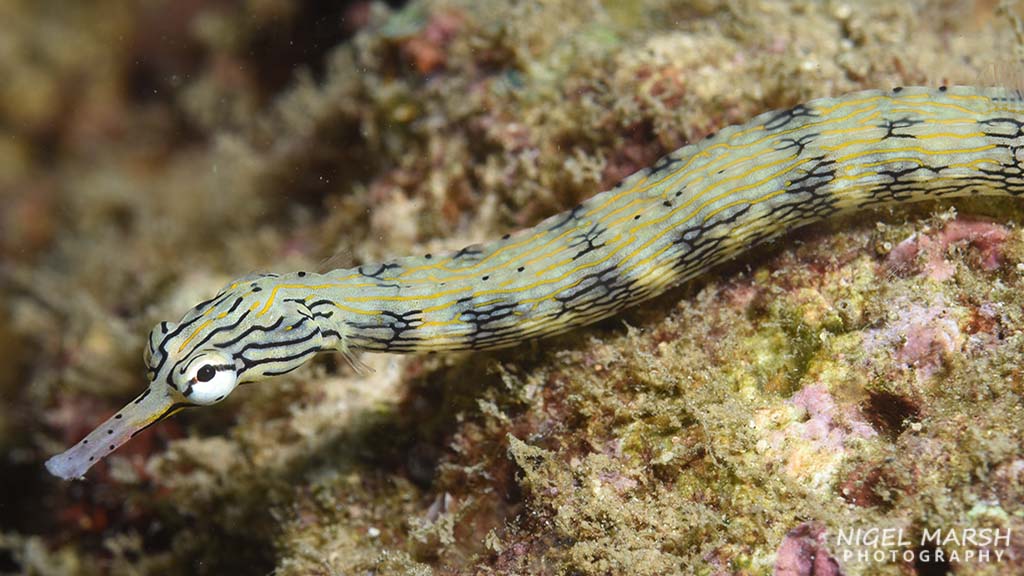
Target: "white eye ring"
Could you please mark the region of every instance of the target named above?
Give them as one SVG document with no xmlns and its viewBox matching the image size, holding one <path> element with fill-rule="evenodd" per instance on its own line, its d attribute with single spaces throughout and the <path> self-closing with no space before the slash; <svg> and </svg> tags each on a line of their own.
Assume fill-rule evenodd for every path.
<svg viewBox="0 0 1024 576">
<path fill-rule="evenodd" d="M 221 401 L 234 390 L 237 385 L 237 374 L 234 363 L 230 358 L 219 352 L 213 351 L 203 353 L 191 362 L 187 371 L 182 394 L 192 403 L 203 405 L 210 405 Z"/>
</svg>

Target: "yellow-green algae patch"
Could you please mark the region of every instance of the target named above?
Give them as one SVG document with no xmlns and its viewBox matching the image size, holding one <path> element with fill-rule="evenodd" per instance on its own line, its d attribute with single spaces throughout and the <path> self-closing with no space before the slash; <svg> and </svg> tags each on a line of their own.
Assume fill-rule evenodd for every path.
<svg viewBox="0 0 1024 576">
<path fill-rule="evenodd" d="M 225 405 L 177 417 L 115 456 L 84 483 L 66 485 L 44 477 L 41 459 L 69 443 L 141 386 L 141 339 L 153 322 L 174 317 L 237 274 L 310 268 L 336 251 L 352 263 L 461 245 L 535 223 L 616 181 L 683 143 L 762 111 L 870 86 L 985 82 L 987 67 L 1016 47 L 1011 20 L 984 3 L 697 1 L 505 3 L 421 0 L 397 9 L 369 2 L 323 16 L 293 2 L 114 4 L 47 11 L 45 3 L 5 2 L 0 57 L 3 128 L 0 233 L 3 353 L 14 356 L 0 382 L 3 486 L 0 569 L 30 573 L 525 574 L 769 573 L 800 558 L 787 543 L 815 540 L 813 554 L 834 559 L 846 574 L 928 573 L 912 563 L 847 562 L 829 534 L 855 527 L 899 527 L 909 533 L 960 526 L 1012 529 L 1011 557 L 1000 563 L 952 565 L 960 573 L 1016 573 L 1022 568 L 1022 278 L 1024 263 L 1020 202 L 972 202 L 866 214 L 795 234 L 635 311 L 567 336 L 495 354 L 370 359 L 374 373 L 357 376 L 336 357 L 241 393 Z M 993 268 L 986 244 L 969 235 L 933 254 L 898 262 L 899 246 L 913 237 L 940 240 L 952 227 L 973 230 L 969 214 L 1006 227 Z M 320 21 L 340 23 L 320 45 Z"/>
</svg>

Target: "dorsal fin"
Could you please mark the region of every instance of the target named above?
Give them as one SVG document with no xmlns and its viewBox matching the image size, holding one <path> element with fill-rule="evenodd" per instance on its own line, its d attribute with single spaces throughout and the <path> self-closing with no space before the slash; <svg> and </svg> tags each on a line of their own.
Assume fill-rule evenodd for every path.
<svg viewBox="0 0 1024 576">
<path fill-rule="evenodd" d="M 1024 89 L 1024 60 L 1011 60 L 1007 59 L 990 63 L 982 68 L 978 73 L 973 84 L 980 87 L 1002 87 L 1020 90 Z M 1017 57 L 1024 57 L 1024 53 Z"/>
<path fill-rule="evenodd" d="M 317 267 L 317 272 L 321 274 L 329 272 L 338 269 L 346 269 L 354 267 L 354 255 L 351 248 L 341 248 L 332 255 L 322 260 Z"/>
</svg>

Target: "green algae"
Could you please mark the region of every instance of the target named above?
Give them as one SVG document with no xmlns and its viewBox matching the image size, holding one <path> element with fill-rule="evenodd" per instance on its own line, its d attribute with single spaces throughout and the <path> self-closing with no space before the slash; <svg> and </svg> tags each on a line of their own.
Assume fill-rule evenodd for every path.
<svg viewBox="0 0 1024 576">
<path fill-rule="evenodd" d="M 375 373 L 357 376 L 335 358 L 249 390 L 223 406 L 179 418 L 76 488 L 46 480 L 37 523 L 15 519 L 6 500 L 0 547 L 26 573 L 510 573 L 770 573 L 784 538 L 796 527 L 900 526 L 913 531 L 961 525 L 1024 529 L 1020 478 L 1023 237 L 1011 228 L 998 269 L 984 270 L 977 247 L 959 242 L 942 255 L 956 273 L 943 282 L 886 267 L 892 249 L 912 235 L 936 236 L 954 217 L 942 206 L 857 216 L 797 234 L 632 312 L 570 335 L 500 353 L 419 358 L 370 357 Z M 338 250 L 360 262 L 494 237 L 570 206 L 679 145 L 758 112 L 859 88 L 930 82 L 974 83 L 980 67 L 1016 46 L 1008 23 L 981 10 L 966 19 L 951 5 L 926 10 L 906 3 L 659 2 L 612 2 L 589 13 L 573 2 L 525 3 L 414 2 L 399 10 L 368 4 L 360 30 L 282 83 L 248 53 L 300 11 L 272 1 L 245 18 L 233 8 L 200 8 L 178 47 L 107 44 L 107 37 L 154 35 L 152 13 L 122 5 L 50 21 L 19 2 L 17 23 L 43 22 L 45 34 L 2 35 L 18 45 L 1 64 L 16 73 L 0 91 L 2 117 L 18 119 L 4 148 L 3 215 L 41 213 L 50 223 L 0 239 L 19 271 L 2 286 L 9 304 L 0 337 L 22 369 L 0 378 L 0 427 L 5 476 L 39 484 L 44 472 L 37 463 L 140 387 L 142 337 L 153 322 L 175 316 L 239 273 L 309 267 Z M 935 354 L 901 355 L 916 325 L 902 316 L 907 309 L 940 313 L 954 345 Z M 1019 202 L 958 201 L 958 214 L 984 214 L 1004 225 L 1021 221 Z M 156 81 L 158 95 L 130 61 L 161 53 L 160 79 L 184 65 L 178 86 Z M 913 566 L 843 563 L 844 573 L 906 573 Z M 85 77 L 86 105 L 64 104 L 67 83 Z M 963 572 L 1013 573 L 1020 554 L 1008 563 L 957 567 Z M 80 49 L 58 39 L 72 29 Z M 55 170 L 43 160 L 56 141 Z"/>
</svg>

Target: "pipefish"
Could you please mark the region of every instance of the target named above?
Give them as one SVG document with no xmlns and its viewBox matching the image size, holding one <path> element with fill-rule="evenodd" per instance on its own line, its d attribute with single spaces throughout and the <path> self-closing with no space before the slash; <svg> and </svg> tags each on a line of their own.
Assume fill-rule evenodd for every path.
<svg viewBox="0 0 1024 576">
<path fill-rule="evenodd" d="M 499 348 L 581 327 L 644 301 L 756 245 L 815 221 L 867 208 L 942 198 L 978 195 L 1017 196 L 1024 193 L 1024 95 L 1018 89 L 962 87 L 912 88 L 866 91 L 811 101 L 785 110 L 768 112 L 677 150 L 568 211 L 549 218 L 534 227 L 487 244 L 469 246 L 450 254 L 403 258 L 323 273 L 255 274 L 240 278 L 174 322 L 161 322 L 150 332 L 145 357 L 150 384 L 145 391 L 70 449 L 47 460 L 47 470 L 64 479 L 81 477 L 91 466 L 144 429 L 190 406 L 217 404 L 239 385 L 291 372 L 321 351 L 336 350 L 350 358 L 356 351 L 413 352 Z"/>
</svg>

